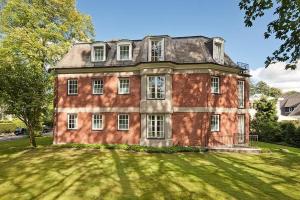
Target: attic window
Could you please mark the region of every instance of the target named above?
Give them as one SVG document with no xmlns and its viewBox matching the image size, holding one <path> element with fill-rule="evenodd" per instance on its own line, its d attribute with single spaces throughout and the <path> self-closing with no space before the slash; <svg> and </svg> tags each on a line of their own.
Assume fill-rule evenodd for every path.
<svg viewBox="0 0 300 200">
<path fill-rule="evenodd" d="M 213 59 L 219 64 L 224 64 L 224 40 L 222 38 L 218 37 L 214 38 L 213 39 Z"/>
<path fill-rule="evenodd" d="M 106 59 L 106 51 L 105 44 L 94 44 L 92 48 L 92 61 L 94 62 L 105 61 Z"/>
<path fill-rule="evenodd" d="M 221 59 L 221 54 L 222 52 L 221 47 L 222 49 L 222 45 L 223 44 L 219 43 L 214 44 L 216 45 L 216 58 L 219 62 Z"/>
<path fill-rule="evenodd" d="M 118 42 L 117 49 L 117 60 L 121 61 L 126 60 L 131 60 L 132 58 L 132 46 L 131 42 L 120 42 L 119 44 Z"/>
<path fill-rule="evenodd" d="M 164 59 L 164 39 L 150 39 L 149 52 L 150 55 L 149 56 L 150 59 L 149 60 L 153 62 L 159 61 L 163 61 Z"/>
</svg>

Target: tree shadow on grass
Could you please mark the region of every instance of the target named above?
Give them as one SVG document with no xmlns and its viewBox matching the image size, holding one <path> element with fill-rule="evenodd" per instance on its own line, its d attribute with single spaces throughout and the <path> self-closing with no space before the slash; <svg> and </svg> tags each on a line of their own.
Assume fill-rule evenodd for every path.
<svg viewBox="0 0 300 200">
<path fill-rule="evenodd" d="M 272 199 L 276 198 L 281 199 L 292 199 L 290 197 L 280 191 L 276 189 L 271 185 L 263 181 L 255 174 L 250 173 L 243 169 L 243 167 L 237 167 L 231 163 L 224 162 L 218 155 L 211 154 L 205 158 L 209 159 L 207 160 L 216 166 L 216 171 L 211 174 L 207 176 L 202 175 L 212 170 L 205 166 L 192 166 L 190 160 L 188 161 L 179 157 L 180 162 L 173 162 L 173 164 L 178 166 L 184 171 L 188 174 L 193 175 L 201 179 L 206 183 L 214 187 L 218 190 L 230 195 L 230 198 L 247 199 L 261 198 L 264 199 Z M 185 170 L 190 169 L 192 170 Z"/>
<path fill-rule="evenodd" d="M 131 183 L 127 175 L 126 174 L 125 169 L 126 171 L 126 166 L 121 162 L 119 154 L 114 150 L 111 151 L 111 152 L 113 160 L 114 160 L 116 168 L 116 172 L 117 172 L 122 190 L 123 193 L 121 198 L 119 199 L 136 199 L 137 197 L 134 192 L 133 187 L 132 189 Z"/>
</svg>

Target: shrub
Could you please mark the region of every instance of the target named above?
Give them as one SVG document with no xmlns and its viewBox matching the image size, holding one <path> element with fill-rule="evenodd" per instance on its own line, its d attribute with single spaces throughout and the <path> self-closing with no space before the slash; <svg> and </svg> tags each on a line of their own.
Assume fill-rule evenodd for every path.
<svg viewBox="0 0 300 200">
<path fill-rule="evenodd" d="M 0 123 L 0 133 L 9 133 L 14 132 L 17 127 L 14 123 Z"/>
<path fill-rule="evenodd" d="M 0 123 L 0 133 L 10 133 L 15 131 L 15 129 L 19 127 L 20 128 L 24 128 L 26 127 L 24 123 L 18 119 L 13 119 L 15 120 L 9 121 L 8 120 L 2 121 Z"/>
<path fill-rule="evenodd" d="M 198 147 L 187 147 L 179 146 L 163 147 L 159 147 L 143 146 L 137 145 L 117 144 L 81 144 L 71 143 L 69 144 L 57 145 L 57 147 L 68 148 L 75 148 L 82 149 L 80 148 L 100 149 L 109 149 L 111 150 L 116 149 L 137 152 L 157 153 L 167 153 L 186 152 L 203 152 L 206 150 L 205 149 Z"/>
<path fill-rule="evenodd" d="M 289 144 L 293 143 L 293 139 L 295 135 L 296 129 L 296 127 L 294 123 L 292 122 L 286 121 L 288 122 L 281 122 L 280 125 L 282 132 L 282 138 L 285 143 Z"/>
<path fill-rule="evenodd" d="M 255 134 L 257 134 L 259 136 L 259 140 L 267 142 L 281 142 L 282 140 L 282 135 L 281 128 L 278 122 L 276 121 L 265 120 L 261 120 L 259 121 L 257 120 L 250 125 L 254 127 L 255 127 Z"/>
</svg>

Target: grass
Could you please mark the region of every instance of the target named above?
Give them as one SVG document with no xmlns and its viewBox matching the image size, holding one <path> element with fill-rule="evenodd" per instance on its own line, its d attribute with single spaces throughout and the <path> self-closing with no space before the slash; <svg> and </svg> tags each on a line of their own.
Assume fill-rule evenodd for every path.
<svg viewBox="0 0 300 200">
<path fill-rule="evenodd" d="M 265 153 L 254 155 L 231 153 L 186 153 L 164 154 L 156 153 L 152 154 L 131 152 L 118 150 L 80 149 L 59 148 L 51 146 L 51 138 L 37 138 L 40 145 L 37 149 L 28 148 L 26 139 L 0 143 L 0 200 L 23 199 L 45 199 L 49 200 L 60 199 L 84 200 L 93 199 L 286 199 L 300 199 L 300 149 L 258 142 L 258 146 L 263 148 Z"/>
</svg>

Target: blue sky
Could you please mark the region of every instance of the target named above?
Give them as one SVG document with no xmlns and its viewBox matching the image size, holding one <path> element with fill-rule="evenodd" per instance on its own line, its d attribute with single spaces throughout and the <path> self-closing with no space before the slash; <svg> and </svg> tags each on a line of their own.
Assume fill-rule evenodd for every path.
<svg viewBox="0 0 300 200">
<path fill-rule="evenodd" d="M 172 36 L 204 35 L 209 37 L 220 36 L 226 40 L 225 47 L 226 52 L 230 55 L 233 60 L 248 63 L 252 69 L 264 66 L 265 58 L 273 52 L 277 48 L 280 43 L 278 40 L 272 39 L 265 40 L 263 34 L 266 29 L 267 24 L 274 18 L 271 12 L 266 15 L 262 18 L 256 21 L 255 25 L 250 28 L 246 28 L 243 23 L 243 13 L 239 9 L 238 4 L 238 0 L 150 0 L 103 0 L 99 1 L 93 0 L 78 0 L 77 6 L 80 11 L 86 14 L 91 15 L 96 32 L 96 40 L 125 39 L 140 39 L 147 35 L 153 35 L 166 34 Z"/>
</svg>

